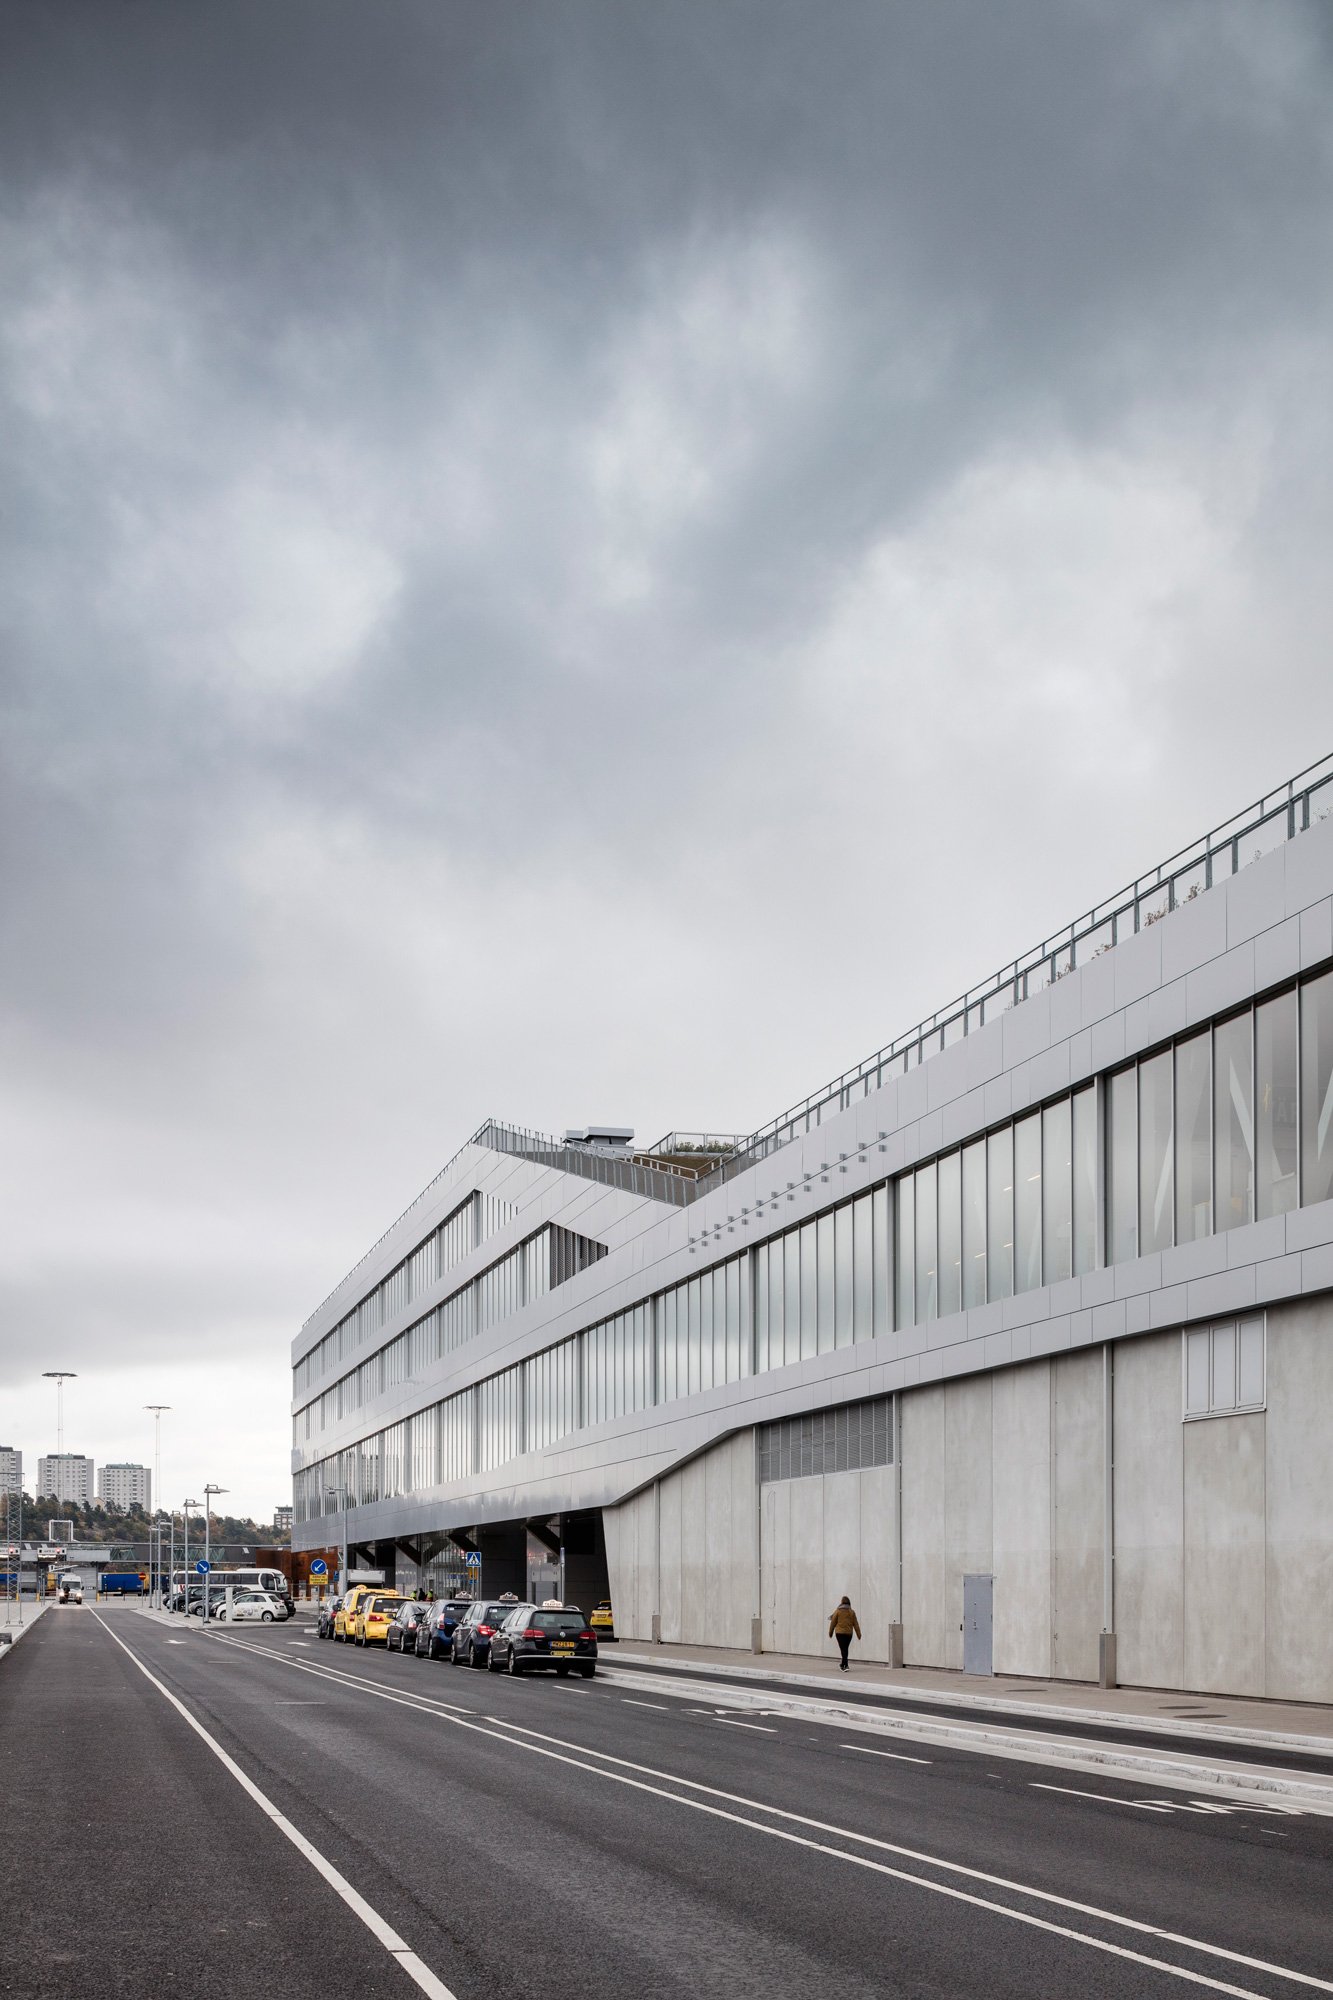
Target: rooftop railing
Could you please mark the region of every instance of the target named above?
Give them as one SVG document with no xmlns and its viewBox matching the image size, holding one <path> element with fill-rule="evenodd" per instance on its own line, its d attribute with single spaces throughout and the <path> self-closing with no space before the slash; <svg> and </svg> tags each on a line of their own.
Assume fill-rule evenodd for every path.
<svg viewBox="0 0 1333 2000">
<path fill-rule="evenodd" d="M 739 1142 L 735 1154 L 712 1171 L 712 1183 L 730 1178 L 897 1076 L 903 1074 L 1076 969 L 1113 949 L 1125 936 L 1139 932 L 1333 812 L 1333 757 L 1332 753 L 1136 880 L 877 1052 Z"/>
<path fill-rule="evenodd" d="M 641 1195 L 682 1206 L 692 1200 L 708 1164 L 702 1159 L 698 1170 L 628 1151 L 622 1156 L 564 1143 L 546 1135 L 489 1122 L 479 1130 L 474 1142 L 496 1150 Z"/>
<path fill-rule="evenodd" d="M 1177 853 L 864 1061 L 743 1139 L 713 1134 L 667 1134 L 678 1142 L 724 1141 L 735 1146 L 730 1156 L 714 1166 L 702 1151 L 698 1171 L 635 1153 L 616 1158 L 565 1145 L 545 1135 L 486 1121 L 372 1246 L 303 1324 L 303 1333 L 347 1281 L 414 1210 L 451 1177 L 469 1146 L 480 1145 L 682 1206 L 709 1187 L 732 1177 L 895 1077 L 901 1075 L 1139 931 L 1333 813 L 1333 757 L 1331 753 L 1208 834 Z"/>
</svg>

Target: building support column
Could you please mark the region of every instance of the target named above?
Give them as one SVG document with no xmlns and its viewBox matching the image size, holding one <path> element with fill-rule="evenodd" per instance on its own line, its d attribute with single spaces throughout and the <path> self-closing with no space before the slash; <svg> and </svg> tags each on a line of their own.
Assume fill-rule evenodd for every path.
<svg viewBox="0 0 1333 2000">
<path fill-rule="evenodd" d="M 904 1655 L 903 1598 L 903 1494 L 900 1409 L 901 1399 L 900 1392 L 894 1391 L 892 1401 L 892 1441 L 894 1472 L 895 1517 L 894 1556 L 896 1603 L 896 1618 L 889 1623 L 887 1645 L 887 1663 L 890 1668 L 902 1668 Z"/>
<path fill-rule="evenodd" d="M 1114 1369 L 1112 1344 L 1106 1341 L 1103 1345 L 1103 1369 L 1102 1373 L 1104 1488 L 1103 1509 L 1103 1621 L 1099 1641 L 1099 1686 L 1110 1689 L 1117 1685 L 1114 1572 Z"/>
</svg>

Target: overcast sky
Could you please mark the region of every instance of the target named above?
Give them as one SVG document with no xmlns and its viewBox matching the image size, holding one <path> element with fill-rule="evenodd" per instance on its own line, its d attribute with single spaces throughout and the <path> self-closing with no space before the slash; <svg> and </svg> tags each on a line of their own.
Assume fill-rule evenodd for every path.
<svg viewBox="0 0 1333 2000">
<path fill-rule="evenodd" d="M 319 0 L 9 0 L 0 12 L 0 347 L 4 1195 L 0 1442 L 55 1449 L 48 1367 L 68 1366 L 66 1448 L 152 1461 L 147 1401 L 163 1401 L 167 1498 L 219 1481 L 256 1515 L 289 1496 L 289 1342 L 305 1316 L 487 1114 L 550 1131 L 578 1121 L 747 1130 L 1333 745 L 1329 338 L 1333 328 L 1333 14 L 1323 0 L 1003 0 L 603 0 L 603 5 Z"/>
</svg>

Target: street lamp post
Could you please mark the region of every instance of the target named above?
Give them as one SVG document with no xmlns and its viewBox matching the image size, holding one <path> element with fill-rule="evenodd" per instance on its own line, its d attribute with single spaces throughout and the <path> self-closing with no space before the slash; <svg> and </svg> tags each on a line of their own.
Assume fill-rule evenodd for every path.
<svg viewBox="0 0 1333 2000">
<path fill-rule="evenodd" d="M 76 1371 L 64 1370 L 50 1370 L 42 1372 L 44 1379 L 55 1379 L 57 1383 L 57 1462 L 63 1461 L 63 1383 L 65 1379 L 77 1379 Z M 58 1495 L 62 1499 L 68 1496 Z"/>
<path fill-rule="evenodd" d="M 172 1406 L 162 1405 L 144 1406 L 145 1410 L 153 1414 L 155 1418 L 155 1436 L 154 1469 L 152 1496 L 154 1504 L 153 1515 L 155 1521 L 161 1509 L 160 1429 L 161 1414 L 170 1410 Z M 159 1575 L 158 1603 L 161 1607 L 160 1580 Z M 158 1545 L 160 1572 L 160 1531 Z"/>
<path fill-rule="evenodd" d="M 183 1609 L 188 1619 L 189 1612 L 189 1527 L 190 1509 L 199 1505 L 198 1501 L 187 1498 L 183 1504 L 184 1517 L 183 1526 L 183 1551 L 184 1597 Z"/>
<path fill-rule="evenodd" d="M 204 1574 L 203 1615 L 204 1628 L 206 1631 L 209 1615 L 209 1591 L 211 1560 L 211 1497 L 223 1493 L 229 1490 L 213 1483 L 206 1483 L 204 1488 L 205 1498 L 205 1560 L 206 1566 Z"/>
<path fill-rule="evenodd" d="M 342 1594 L 346 1595 L 347 1587 L 348 1549 L 347 1544 L 347 1493 L 345 1487 L 330 1487 L 325 1489 L 325 1497 L 332 1499 L 339 1503 L 342 1516 L 342 1532 L 340 1558 L 339 1589 Z"/>
</svg>

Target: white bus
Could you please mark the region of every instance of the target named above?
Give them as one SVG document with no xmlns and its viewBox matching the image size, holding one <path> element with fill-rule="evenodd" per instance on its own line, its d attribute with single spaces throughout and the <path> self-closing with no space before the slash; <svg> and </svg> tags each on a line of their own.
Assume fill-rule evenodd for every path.
<svg viewBox="0 0 1333 2000">
<path fill-rule="evenodd" d="M 230 1566 L 212 1567 L 206 1578 L 193 1570 L 178 1569 L 172 1573 L 173 1592 L 201 1588 L 207 1581 L 209 1602 L 223 1597 L 227 1588 L 258 1588 L 273 1596 L 284 1608 L 289 1617 L 295 1613 L 286 1577 L 281 1570 L 268 1566 Z"/>
</svg>

